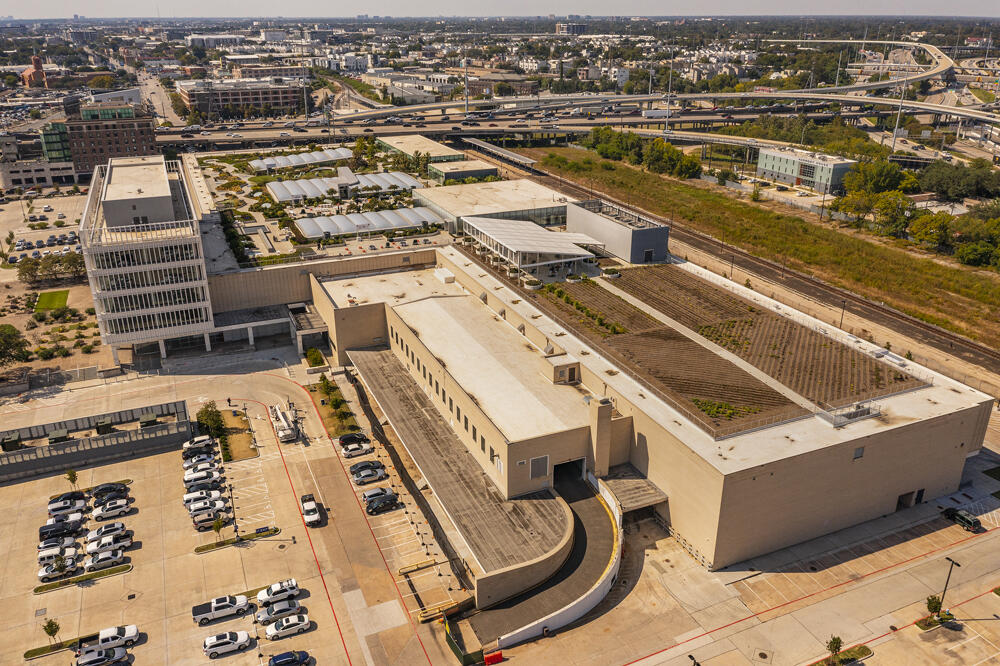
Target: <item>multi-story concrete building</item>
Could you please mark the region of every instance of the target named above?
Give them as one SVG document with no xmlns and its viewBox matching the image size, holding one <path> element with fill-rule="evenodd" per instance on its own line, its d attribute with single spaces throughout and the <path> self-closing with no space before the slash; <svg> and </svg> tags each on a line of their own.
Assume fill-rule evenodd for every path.
<svg viewBox="0 0 1000 666">
<path fill-rule="evenodd" d="M 66 121 L 50 123 L 40 130 L 44 155 L 52 162 L 72 161 L 77 176 L 84 176 L 93 172 L 98 165 L 105 164 L 109 158 L 153 155 L 157 153 L 153 118 L 142 106 L 120 103 L 100 102 L 80 106 L 78 117 L 68 117 Z"/>
<path fill-rule="evenodd" d="M 161 354 L 165 357 L 167 340 L 202 338 L 209 347 L 209 334 L 214 327 L 201 235 L 180 163 L 157 157 L 115 158 L 95 171 L 79 233 L 103 343 L 110 345 L 116 362 L 121 347 L 157 343 Z"/>
<path fill-rule="evenodd" d="M 245 38 L 243 35 L 225 34 L 192 34 L 185 37 L 185 41 L 188 46 L 196 46 L 207 49 L 223 46 L 235 46 L 243 43 Z"/>
<path fill-rule="evenodd" d="M 787 147 L 768 147 L 760 149 L 756 173 L 757 177 L 793 185 L 806 187 L 822 193 L 835 193 L 841 191 L 844 176 L 857 161 L 837 156 L 818 153 Z"/>
<path fill-rule="evenodd" d="M 557 35 L 580 35 L 586 33 L 586 24 L 580 23 L 557 23 L 555 31 Z"/>
<path fill-rule="evenodd" d="M 308 67 L 303 65 L 270 64 L 272 65 L 241 65 L 233 68 L 233 76 L 237 79 L 261 79 L 277 77 L 288 78 L 305 78 L 310 76 L 310 71 Z"/>
<path fill-rule="evenodd" d="M 189 109 L 205 113 L 217 113 L 229 106 L 238 109 L 248 107 L 266 112 L 281 113 L 300 112 L 304 101 L 304 87 L 308 84 L 301 80 L 275 79 L 195 80 L 177 81 L 176 87 L 181 99 Z"/>
</svg>

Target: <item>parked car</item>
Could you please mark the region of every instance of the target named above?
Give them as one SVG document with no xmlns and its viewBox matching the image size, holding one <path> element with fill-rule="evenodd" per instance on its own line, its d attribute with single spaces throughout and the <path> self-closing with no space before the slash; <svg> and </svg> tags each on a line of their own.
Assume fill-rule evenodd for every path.
<svg viewBox="0 0 1000 666">
<path fill-rule="evenodd" d="M 255 617 L 255 621 L 260 624 L 266 626 L 282 618 L 292 615 L 300 614 L 301 609 L 301 605 L 293 599 L 287 599 L 267 606 L 258 611 Z"/>
<path fill-rule="evenodd" d="M 87 652 L 112 649 L 122 647 L 128 648 L 133 646 L 138 642 L 139 632 L 136 625 L 126 625 L 106 628 L 96 633 L 85 636 L 79 638 L 74 649 L 77 657 Z"/>
<path fill-rule="evenodd" d="M 259 592 L 257 596 L 257 602 L 259 606 L 265 607 L 275 602 L 295 597 L 301 592 L 297 582 L 294 578 L 284 580 L 274 583 Z"/>
<path fill-rule="evenodd" d="M 76 541 L 73 537 L 67 536 L 55 537 L 46 539 L 39 542 L 37 549 L 39 552 L 52 549 L 53 548 L 65 548 L 76 545 Z"/>
<path fill-rule="evenodd" d="M 196 457 L 199 457 L 207 454 L 210 455 L 214 454 L 215 449 L 210 445 L 207 445 L 199 447 L 186 449 L 182 451 L 182 459 L 186 461 Z"/>
<path fill-rule="evenodd" d="M 319 524 L 322 518 L 319 506 L 312 494 L 303 494 L 300 499 L 303 518 L 305 523 L 309 526 L 313 526 Z"/>
<path fill-rule="evenodd" d="M 219 471 L 219 465 L 213 462 L 201 462 L 187 469 L 183 478 L 185 482 L 186 482 L 202 473 L 217 472 Z"/>
<path fill-rule="evenodd" d="M 120 516 L 127 514 L 131 511 L 131 506 L 127 499 L 117 499 L 99 506 L 93 512 L 92 517 L 98 521 Z"/>
<path fill-rule="evenodd" d="M 307 614 L 300 614 L 283 618 L 268 626 L 264 634 L 268 640 L 275 640 L 292 635 L 302 633 L 309 629 L 311 622 Z"/>
<path fill-rule="evenodd" d="M 83 513 L 71 513 L 67 514 L 57 515 L 49 518 L 46 523 L 48 525 L 55 525 L 65 523 L 78 523 L 82 524 L 83 520 Z"/>
<path fill-rule="evenodd" d="M 100 496 L 94 499 L 95 508 L 117 500 L 128 500 L 129 494 L 127 490 L 125 491 L 114 491 Z"/>
<path fill-rule="evenodd" d="M 339 437 L 338 442 L 342 447 L 349 444 L 364 443 L 370 443 L 370 440 L 367 435 L 361 432 L 351 432 L 343 435 Z"/>
<path fill-rule="evenodd" d="M 206 638 L 203 643 L 203 653 L 211 659 L 214 659 L 220 655 L 238 651 L 244 649 L 250 645 L 251 641 L 250 634 L 246 631 L 237 631 L 219 634 Z"/>
<path fill-rule="evenodd" d="M 86 500 L 85 494 L 81 491 L 71 491 L 62 494 L 55 497 L 50 500 L 50 504 L 55 502 L 71 500 Z"/>
<path fill-rule="evenodd" d="M 948 507 L 942 512 L 942 516 L 954 522 L 967 531 L 975 533 L 980 531 L 982 528 L 981 520 L 965 510 Z"/>
<path fill-rule="evenodd" d="M 49 525 L 45 525 L 39 528 L 39 540 L 42 541 L 52 538 L 65 537 L 74 535 L 79 532 L 82 526 L 82 522 L 78 521 L 69 521 Z"/>
<path fill-rule="evenodd" d="M 192 517 L 199 514 L 210 512 L 221 512 L 225 510 L 225 503 L 221 500 L 216 499 L 214 500 L 204 500 L 186 505 Z"/>
<path fill-rule="evenodd" d="M 115 521 L 117 522 L 107 523 L 87 533 L 86 540 L 88 542 L 98 541 L 102 538 L 119 534 L 127 534 L 131 536 L 132 532 L 126 529 L 124 523 Z"/>
<path fill-rule="evenodd" d="M 342 455 L 346 458 L 352 458 L 370 454 L 374 451 L 374 447 L 367 443 L 351 443 L 343 446 L 341 450 Z"/>
<path fill-rule="evenodd" d="M 93 498 L 97 499 L 102 496 L 115 492 L 127 492 L 129 487 L 125 484 L 119 483 L 105 483 L 91 488 L 88 494 Z"/>
<path fill-rule="evenodd" d="M 125 558 L 124 551 L 120 549 L 109 550 L 88 556 L 84 559 L 83 564 L 85 571 L 90 572 L 116 566 L 123 563 Z"/>
<path fill-rule="evenodd" d="M 243 595 L 234 596 L 230 595 L 216 598 L 204 603 L 192 607 L 192 619 L 200 625 L 206 625 L 213 620 L 234 615 L 241 616 L 247 613 L 250 609 L 247 597 Z"/>
<path fill-rule="evenodd" d="M 188 492 L 192 492 L 196 490 L 195 486 L 207 482 L 220 483 L 222 477 L 220 473 L 216 471 L 204 471 L 189 475 L 185 475 L 184 483 Z"/>
<path fill-rule="evenodd" d="M 50 564 L 43 567 L 38 571 L 38 578 L 42 583 L 77 574 L 81 566 L 74 560 L 64 560 L 64 567 L 62 571 L 57 570 L 56 564 Z"/>
<path fill-rule="evenodd" d="M 183 463 L 183 470 L 190 470 L 204 464 L 213 463 L 211 467 L 206 467 L 202 469 L 215 469 L 214 461 L 215 457 L 213 453 L 203 453 L 187 459 Z"/>
<path fill-rule="evenodd" d="M 37 561 L 40 566 L 52 564 L 60 559 L 67 560 L 75 559 L 78 553 L 77 549 L 74 542 L 72 546 L 52 548 L 37 552 Z"/>
<path fill-rule="evenodd" d="M 395 496 L 384 496 L 375 499 L 366 505 L 366 512 L 370 515 L 375 515 L 396 509 L 399 505 L 399 499 Z"/>
<path fill-rule="evenodd" d="M 308 663 L 310 659 L 310 655 L 306 652 L 302 651 L 289 651 L 272 656 L 269 660 L 267 666 L 294 666 Z"/>
<path fill-rule="evenodd" d="M 49 516 L 58 516 L 82 512 L 87 508 L 87 503 L 83 500 L 63 500 L 50 502 L 48 506 L 48 512 Z"/>
<path fill-rule="evenodd" d="M 214 446 L 214 441 L 209 435 L 202 435 L 186 442 L 182 445 L 182 449 L 184 450 L 206 446 Z"/>
<path fill-rule="evenodd" d="M 216 519 L 222 518 L 223 525 L 228 524 L 230 519 L 227 513 L 212 511 L 196 514 L 192 516 L 192 523 L 196 530 L 201 531 L 205 531 L 213 528 Z"/>
<path fill-rule="evenodd" d="M 374 488 L 364 491 L 361 496 L 362 502 L 366 505 L 375 500 L 384 497 L 395 497 L 396 495 L 392 489 L 387 487 L 377 487 L 379 488 Z"/>
<path fill-rule="evenodd" d="M 127 660 L 128 654 L 124 648 L 112 648 L 87 651 L 78 656 L 76 662 L 76 666 L 104 666 L 122 663 Z"/>
<path fill-rule="evenodd" d="M 353 475 L 353 482 L 357 485 L 364 485 L 385 479 L 387 476 L 385 470 L 382 468 L 377 468 L 373 469 L 365 469 Z"/>
<path fill-rule="evenodd" d="M 211 479 L 193 483 L 186 484 L 186 490 L 188 494 L 203 491 L 214 491 L 221 487 L 221 479 Z"/>
<path fill-rule="evenodd" d="M 91 555 L 102 552 L 119 549 L 128 549 L 132 544 L 132 535 L 125 533 L 120 533 L 111 536 L 107 536 L 93 542 L 88 543 L 86 550 L 87 554 Z"/>
<path fill-rule="evenodd" d="M 349 471 L 353 475 L 365 470 L 376 469 L 380 469 L 384 468 L 384 464 L 377 460 L 364 460 L 350 466 Z"/>
<path fill-rule="evenodd" d="M 182 497 L 182 501 L 189 509 L 191 505 L 199 502 L 217 500 L 222 497 L 221 491 L 210 490 L 204 490 L 186 494 Z"/>
</svg>

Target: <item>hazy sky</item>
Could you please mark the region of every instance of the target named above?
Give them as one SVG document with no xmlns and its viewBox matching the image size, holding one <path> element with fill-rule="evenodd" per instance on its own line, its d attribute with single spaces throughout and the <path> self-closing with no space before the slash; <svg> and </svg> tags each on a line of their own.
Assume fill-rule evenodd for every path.
<svg viewBox="0 0 1000 666">
<path fill-rule="evenodd" d="M 405 16 L 502 15 L 516 16 L 557 14 L 630 15 L 766 15 L 770 14 L 859 15 L 881 15 L 1000 16 L 1000 0 L 701 0 L 697 2 L 663 2 L 659 0 L 628 0 L 612 3 L 602 0 L 560 0 L 545 2 L 533 0 L 506 0 L 502 2 L 470 2 L 466 0 L 382 0 L 374 3 L 313 0 L 155 0 L 137 2 L 133 0 L 48 0 L 36 3 L 18 3 L 8 0 L 0 5 L 0 15 L 12 14 L 17 18 L 67 17 L 76 14 L 95 17 L 158 16 L 191 16 L 324 17 L 353 16 L 359 13 L 374 15 Z"/>
</svg>

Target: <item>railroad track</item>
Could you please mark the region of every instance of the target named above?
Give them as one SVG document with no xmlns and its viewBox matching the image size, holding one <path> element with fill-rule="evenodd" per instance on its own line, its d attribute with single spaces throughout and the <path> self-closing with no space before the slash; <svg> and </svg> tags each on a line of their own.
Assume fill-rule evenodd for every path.
<svg viewBox="0 0 1000 666">
<path fill-rule="evenodd" d="M 594 190 L 540 170 L 512 164 L 476 149 L 466 149 L 476 153 L 478 157 L 578 199 L 590 199 L 597 196 L 671 226 L 671 237 L 722 260 L 729 259 L 734 266 L 745 272 L 751 273 L 780 284 L 807 297 L 835 308 L 840 308 L 873 323 L 895 330 L 917 341 L 1000 375 L 1000 351 L 938 326 L 928 323 L 892 307 L 869 299 L 769 260 L 761 258 L 697 230 Z"/>
</svg>

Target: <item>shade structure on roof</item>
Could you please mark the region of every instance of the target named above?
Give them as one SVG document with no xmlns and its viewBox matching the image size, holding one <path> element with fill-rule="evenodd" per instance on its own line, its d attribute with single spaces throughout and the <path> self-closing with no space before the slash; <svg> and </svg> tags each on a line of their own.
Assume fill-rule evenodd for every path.
<svg viewBox="0 0 1000 666">
<path fill-rule="evenodd" d="M 347 167 L 338 167 L 338 176 L 334 177 L 267 182 L 266 188 L 277 202 L 295 201 L 305 198 L 317 198 L 325 196 L 332 190 L 334 195 L 338 195 L 339 190 L 343 185 L 353 193 L 377 192 L 381 193 L 393 190 L 410 190 L 422 186 L 417 180 L 408 174 L 400 172 L 392 172 L 365 174 L 353 174 Z"/>
<path fill-rule="evenodd" d="M 348 159 L 353 156 L 353 151 L 346 148 L 336 148 L 291 155 L 282 155 L 266 157 L 261 159 L 252 160 L 248 163 L 254 171 L 267 171 L 291 167 L 317 165 Z"/>
<path fill-rule="evenodd" d="M 592 257 L 594 254 L 583 248 L 587 246 L 604 248 L 604 243 L 584 234 L 550 231 L 530 221 L 469 216 L 462 218 L 466 230 L 475 240 L 519 267 L 528 267 L 559 263 Z"/>
<path fill-rule="evenodd" d="M 322 238 L 326 232 L 332 236 L 360 233 L 378 233 L 420 227 L 426 224 L 438 224 L 442 221 L 433 211 L 425 207 L 410 208 L 307 218 L 296 220 L 295 225 L 305 238 Z"/>
</svg>

